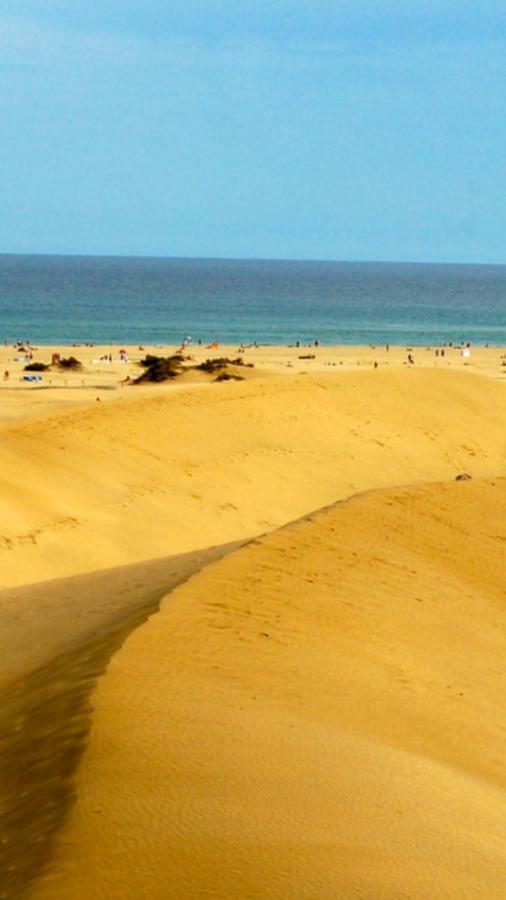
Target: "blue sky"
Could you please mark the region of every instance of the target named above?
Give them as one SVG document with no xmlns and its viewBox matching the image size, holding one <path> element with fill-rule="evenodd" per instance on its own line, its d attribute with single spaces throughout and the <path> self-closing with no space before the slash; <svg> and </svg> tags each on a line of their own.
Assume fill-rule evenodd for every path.
<svg viewBox="0 0 506 900">
<path fill-rule="evenodd" d="M 506 149 L 506 5 L 495 1 L 343 0 L 269 0 L 184 0 L 104 0 L 100 4 L 74 0 L 3 0 L 0 9 L 0 252 L 81 253 L 326 259 L 506 262 Z"/>
</svg>

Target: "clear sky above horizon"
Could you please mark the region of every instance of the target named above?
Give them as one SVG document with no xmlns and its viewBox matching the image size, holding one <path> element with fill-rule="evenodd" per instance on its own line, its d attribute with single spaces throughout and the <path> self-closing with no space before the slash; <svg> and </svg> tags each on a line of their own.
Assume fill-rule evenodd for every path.
<svg viewBox="0 0 506 900">
<path fill-rule="evenodd" d="M 134 254 L 138 255 L 487 262 L 506 263 L 504 184 L 506 172 L 506 5 L 494 0 L 297 0 L 170 0 L 104 0 L 99 4 L 75 0 L 4 0 L 0 12 L 0 252 Z"/>
</svg>

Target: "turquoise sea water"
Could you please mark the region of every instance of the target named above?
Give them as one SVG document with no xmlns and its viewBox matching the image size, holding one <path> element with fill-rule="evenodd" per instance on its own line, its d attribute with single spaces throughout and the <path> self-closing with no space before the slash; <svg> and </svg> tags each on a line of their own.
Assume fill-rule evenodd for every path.
<svg viewBox="0 0 506 900">
<path fill-rule="evenodd" d="M 204 341 L 278 343 L 308 342 L 366 344 L 431 344 L 466 341 L 506 345 L 506 266 L 497 266 L 186 259 L 32 256 L 0 256 L 0 338 L 11 342 L 18 339 L 41 343 L 177 343 L 187 336 Z"/>
</svg>

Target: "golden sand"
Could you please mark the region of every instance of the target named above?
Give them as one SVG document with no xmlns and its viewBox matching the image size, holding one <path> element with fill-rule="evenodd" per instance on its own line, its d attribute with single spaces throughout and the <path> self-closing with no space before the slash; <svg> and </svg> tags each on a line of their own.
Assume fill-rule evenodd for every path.
<svg viewBox="0 0 506 900">
<path fill-rule="evenodd" d="M 431 351 L 414 350 L 415 366 L 407 365 L 405 348 L 319 348 L 310 351 L 281 348 L 248 349 L 243 358 L 256 364 L 243 382 L 197 383 L 140 387 L 120 386 L 125 372 L 137 373 L 134 348 L 127 348 L 132 363 L 94 364 L 101 348 L 77 348 L 84 372 L 26 387 L 10 359 L 10 380 L 0 386 L 0 426 L 3 454 L 0 506 L 0 617 L 4 644 L 0 673 L 4 687 L 0 739 L 9 816 L 1 857 L 10 875 L 0 880 L 0 897 L 19 896 L 19 887 L 45 870 L 29 891 L 34 898 L 253 897 L 366 898 L 499 897 L 504 879 L 504 813 L 501 796 L 500 641 L 504 603 L 506 417 L 503 351 L 483 348 L 464 361 L 456 349 L 441 360 Z M 118 647 L 168 590 L 238 542 L 257 541 L 207 566 L 173 591 L 156 614 Z M 74 778 L 89 720 L 88 695 L 112 653 L 112 661 L 93 696 L 93 739 Z M 298 524 L 286 524 L 341 499 L 380 488 Z M 79 800 L 64 825 L 76 784 Z M 216 354 L 203 348 L 190 351 L 197 359 Z M 473 474 L 472 482 L 454 483 L 461 472 Z"/>
<path fill-rule="evenodd" d="M 45 346 L 34 349 L 32 362 L 50 363 L 54 352 L 63 357 L 74 356 L 83 364 L 82 372 L 62 372 L 54 369 L 42 374 L 40 384 L 24 382 L 26 358 L 12 347 L 0 347 L 0 424 L 24 420 L 28 417 L 41 417 L 55 412 L 89 404 L 98 401 L 107 402 L 125 398 L 133 389 L 124 383 L 127 378 L 133 379 L 139 375 L 138 361 L 147 354 L 170 355 L 180 349 L 173 346 L 126 346 L 103 346 Z M 254 365 L 254 369 L 242 373 L 250 377 L 272 373 L 285 375 L 343 370 L 371 369 L 376 361 L 379 369 L 407 367 L 408 353 L 412 355 L 416 368 L 463 370 L 482 373 L 495 378 L 506 380 L 506 347 L 471 348 L 471 357 L 463 358 L 460 347 L 446 348 L 444 357 L 436 356 L 434 348 L 379 347 L 306 347 L 263 346 L 247 348 L 242 356 L 243 362 Z M 215 356 L 238 357 L 238 347 L 225 345 L 212 349 L 194 346 L 185 349 L 185 366 L 190 367 Z M 170 390 L 208 378 L 188 372 Z M 150 395 L 167 390 L 151 385 L 146 391 Z M 126 350 L 126 361 L 120 360 L 119 349 Z M 136 394 L 146 393 L 145 387 L 135 387 Z M 10 375 L 7 381 L 3 376 L 6 371 Z"/>
<path fill-rule="evenodd" d="M 134 633 L 115 656 L 94 697 L 95 714 L 91 743 L 80 770 L 79 797 L 52 869 L 33 894 L 38 898 L 126 898 L 265 897 L 350 898 L 503 898 L 506 879 L 506 807 L 503 763 L 506 745 L 502 716 L 506 614 L 503 573 L 506 512 L 506 483 L 501 481 L 429 486 L 367 494 L 265 538 L 202 571 L 164 601 L 161 612 Z"/>
<path fill-rule="evenodd" d="M 202 548 L 268 531 L 309 511 L 368 488 L 454 477 L 460 471 L 470 469 L 474 475 L 496 475 L 504 456 L 503 383 L 464 371 L 393 368 L 264 377 L 250 381 L 157 390 L 138 395 L 133 387 L 114 402 L 91 405 L 5 427 L 2 432 L 0 587 L 7 587 L 107 568 Z"/>
</svg>

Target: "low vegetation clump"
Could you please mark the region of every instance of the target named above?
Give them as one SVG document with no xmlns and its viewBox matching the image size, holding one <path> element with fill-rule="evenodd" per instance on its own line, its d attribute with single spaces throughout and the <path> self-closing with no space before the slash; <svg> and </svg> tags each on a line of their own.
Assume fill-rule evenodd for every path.
<svg viewBox="0 0 506 900">
<path fill-rule="evenodd" d="M 68 358 L 62 358 L 58 360 L 57 365 L 60 368 L 66 370 L 72 370 L 77 371 L 82 369 L 82 365 L 80 361 L 73 356 L 69 356 Z"/>
<path fill-rule="evenodd" d="M 139 363 L 145 370 L 139 377 L 134 380 L 134 384 L 147 383 L 145 382 L 159 383 L 169 379 L 174 379 L 182 372 L 182 356 L 178 354 L 171 357 L 160 357 L 148 355 Z"/>
<path fill-rule="evenodd" d="M 43 372 L 49 370 L 49 365 L 41 362 L 35 362 L 27 364 L 24 368 L 24 371 L 33 372 Z"/>
<path fill-rule="evenodd" d="M 145 368 L 149 368 L 154 365 L 163 362 L 167 362 L 175 365 L 183 362 L 184 358 L 181 354 L 175 354 L 169 357 L 162 357 L 154 355 L 148 354 L 141 360 L 140 359 L 139 365 Z"/>
<path fill-rule="evenodd" d="M 213 380 L 216 382 L 220 382 L 233 380 L 234 381 L 240 381 L 244 380 L 244 376 L 233 374 L 226 372 L 222 372 Z"/>
<path fill-rule="evenodd" d="M 161 357 L 147 354 L 138 364 L 145 370 L 133 383 L 138 384 L 150 382 L 157 383 L 176 378 L 185 371 L 193 370 L 218 375 L 213 381 L 243 380 L 243 376 L 226 372 L 227 367 L 232 366 L 250 367 L 254 365 L 244 363 L 242 358 L 232 359 L 224 357 L 209 359 L 202 363 L 191 366 L 182 366 L 186 359 L 183 355 L 178 354 L 168 357 Z"/>
<path fill-rule="evenodd" d="M 239 366 L 253 367 L 252 363 L 248 364 L 244 363 L 242 356 L 232 360 L 226 357 L 219 357 L 221 358 L 208 359 L 194 367 L 197 369 L 211 374 L 230 365 Z"/>
</svg>

